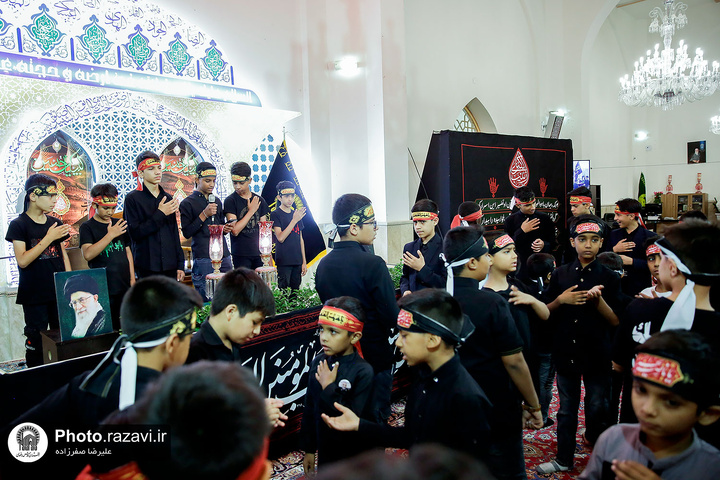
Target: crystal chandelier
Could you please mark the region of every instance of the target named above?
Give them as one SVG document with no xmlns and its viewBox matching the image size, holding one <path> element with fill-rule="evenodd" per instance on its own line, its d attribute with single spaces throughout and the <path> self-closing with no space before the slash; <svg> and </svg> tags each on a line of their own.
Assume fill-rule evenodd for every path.
<svg viewBox="0 0 720 480">
<path fill-rule="evenodd" d="M 710 132 L 720 135 L 720 114 L 715 116 L 711 118 L 711 123 Z"/>
<path fill-rule="evenodd" d="M 671 49 L 672 37 L 676 30 L 685 26 L 687 22 L 685 11 L 688 5 L 672 0 L 665 0 L 664 9 L 656 6 L 649 14 L 653 19 L 649 28 L 649 33 L 659 33 L 663 40 L 664 47 L 661 52 L 657 43 L 653 53 L 648 49 L 646 57 L 642 57 L 636 62 L 632 77 L 626 75 L 620 79 L 621 87 L 618 99 L 630 106 L 656 106 L 667 110 L 684 103 L 699 100 L 714 93 L 720 84 L 720 64 L 713 62 L 712 68 L 708 68 L 708 61 L 704 60 L 702 50 L 698 48 L 693 59 L 687 54 L 688 46 L 681 40 L 677 49 Z"/>
</svg>

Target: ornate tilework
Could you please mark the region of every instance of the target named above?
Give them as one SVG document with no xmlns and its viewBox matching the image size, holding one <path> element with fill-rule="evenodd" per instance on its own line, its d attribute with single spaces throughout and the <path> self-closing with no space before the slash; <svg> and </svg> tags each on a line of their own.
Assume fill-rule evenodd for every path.
<svg viewBox="0 0 720 480">
<path fill-rule="evenodd" d="M 178 75 L 181 75 L 190 62 L 192 58 L 191 56 L 187 54 L 187 47 L 181 40 L 181 35 L 177 32 L 175 35 L 175 40 L 169 44 L 170 48 L 166 51 L 164 53 L 167 60 L 175 69 Z"/>
<path fill-rule="evenodd" d="M 91 17 L 91 23 L 83 27 L 85 33 L 79 37 L 78 37 L 82 46 L 84 47 L 92 58 L 94 63 L 100 63 L 100 59 L 110 50 L 112 43 L 106 37 L 106 30 L 101 27 L 98 23 L 97 17 L 93 14 Z"/>
</svg>

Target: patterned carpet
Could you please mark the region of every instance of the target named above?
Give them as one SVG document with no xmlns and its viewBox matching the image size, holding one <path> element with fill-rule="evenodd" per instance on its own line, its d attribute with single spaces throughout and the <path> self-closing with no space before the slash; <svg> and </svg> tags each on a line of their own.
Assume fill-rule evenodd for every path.
<svg viewBox="0 0 720 480">
<path fill-rule="evenodd" d="M 568 480 L 575 479 L 580 474 L 587 464 L 592 450 L 581 438 L 584 428 L 584 411 L 582 402 L 579 413 L 579 425 L 576 440 L 576 446 L 575 469 L 569 472 L 546 475 L 541 475 L 535 472 L 535 467 L 540 464 L 553 459 L 555 455 L 557 438 L 556 425 L 536 431 L 527 431 L 524 435 L 524 447 L 528 479 L 532 480 L 543 479 Z M 303 452 L 295 451 L 273 461 L 273 480 L 298 480 L 304 478 L 302 465 Z M 390 425 L 402 425 L 404 421 L 404 401 L 393 404 L 390 420 Z M 549 417 L 554 418 L 558 409 L 558 402 L 557 391 L 555 387 Z M 386 449 L 387 453 L 398 452 L 392 449 Z"/>
</svg>

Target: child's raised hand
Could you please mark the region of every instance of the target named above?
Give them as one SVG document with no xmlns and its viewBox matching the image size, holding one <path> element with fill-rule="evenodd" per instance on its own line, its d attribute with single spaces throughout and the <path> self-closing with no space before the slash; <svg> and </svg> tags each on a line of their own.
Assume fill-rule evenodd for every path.
<svg viewBox="0 0 720 480">
<path fill-rule="evenodd" d="M 315 453 L 305 453 L 303 461 L 303 468 L 305 477 L 310 477 L 315 475 Z"/>
<path fill-rule="evenodd" d="M 279 399 L 265 398 L 266 412 L 271 424 L 274 428 L 286 426 L 284 422 L 289 418 L 285 414 L 280 411 L 280 409 L 285 403 Z"/>
<path fill-rule="evenodd" d="M 536 300 L 533 296 L 526 293 L 522 292 L 514 285 L 512 285 L 511 288 L 509 303 L 516 305 L 529 305 L 533 304 Z"/>
<path fill-rule="evenodd" d="M 258 210 L 260 206 L 260 197 L 256 196 L 253 196 L 251 200 L 248 203 L 248 212 L 252 215 L 254 215 Z"/>
<path fill-rule="evenodd" d="M 592 287 L 588 292 L 587 290 L 587 298 L 590 299 L 598 299 L 600 298 L 602 294 L 602 289 L 605 287 L 602 285 L 597 285 Z"/>
<path fill-rule="evenodd" d="M 352 410 L 336 402 L 335 401 L 334 407 L 343 414 L 341 416 L 331 417 L 323 413 L 321 417 L 326 424 L 331 428 L 340 431 L 358 431 L 360 419 Z"/>
<path fill-rule="evenodd" d="M 651 290 L 651 295 L 644 294 L 641 292 L 636 295 L 635 298 L 649 299 L 653 299 L 658 298 L 658 295 L 656 291 L 655 290 Z"/>
<path fill-rule="evenodd" d="M 157 208 L 167 216 L 171 215 L 177 211 L 179 207 L 179 202 L 174 198 L 167 202 L 167 198 L 163 196 Z"/>
<path fill-rule="evenodd" d="M 615 474 L 617 480 L 661 480 L 661 477 L 651 470 L 643 465 L 637 462 L 629 460 L 621 461 L 613 459 L 611 469 Z"/>
<path fill-rule="evenodd" d="M 425 261 L 423 256 L 420 250 L 417 250 L 418 257 L 413 256 L 410 252 L 403 252 L 403 264 L 414 270 L 419 271 L 425 266 Z"/>
<path fill-rule="evenodd" d="M 53 242 L 62 238 L 68 235 L 70 231 L 70 225 L 53 223 L 54 224 L 50 226 L 46 234 L 46 238 Z"/>
<path fill-rule="evenodd" d="M 293 221 L 298 222 L 305 216 L 306 212 L 306 207 L 301 207 L 303 208 L 296 209 L 293 213 Z"/>
<path fill-rule="evenodd" d="M 114 224 L 110 223 L 107 229 L 108 233 L 113 239 L 118 237 L 123 234 L 127 231 L 127 223 L 124 219 L 120 219 L 119 221 Z"/>
<path fill-rule="evenodd" d="M 574 285 L 563 292 L 558 298 L 558 299 L 561 304 L 576 305 L 584 305 L 587 301 L 587 295 L 588 291 L 582 290 L 578 291 L 574 290 L 578 287 L 578 285 Z"/>
<path fill-rule="evenodd" d="M 532 242 L 531 247 L 532 251 L 537 253 L 541 252 L 545 244 L 545 242 L 541 239 L 537 239 Z"/>
<path fill-rule="evenodd" d="M 323 390 L 329 385 L 335 381 L 337 377 L 338 363 L 334 364 L 332 369 L 329 368 L 327 360 L 323 360 L 319 363 L 315 378 L 320 384 Z"/>
<path fill-rule="evenodd" d="M 531 231 L 538 229 L 540 224 L 540 219 L 538 218 L 531 219 L 527 218 L 529 219 L 524 220 L 522 224 L 521 223 L 521 228 L 523 232 L 528 233 Z"/>
<path fill-rule="evenodd" d="M 632 251 L 636 244 L 625 239 L 621 239 L 613 248 L 614 253 L 621 253 L 625 252 Z"/>
</svg>

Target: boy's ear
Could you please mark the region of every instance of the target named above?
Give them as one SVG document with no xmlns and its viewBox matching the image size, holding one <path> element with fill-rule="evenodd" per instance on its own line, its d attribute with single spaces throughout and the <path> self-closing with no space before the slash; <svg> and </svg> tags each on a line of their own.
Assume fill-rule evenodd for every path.
<svg viewBox="0 0 720 480">
<path fill-rule="evenodd" d="M 698 422 L 700 425 L 707 426 L 717 421 L 720 417 L 720 405 L 715 405 L 708 407 L 699 414 L 698 418 Z"/>
<path fill-rule="evenodd" d="M 434 350 L 438 348 L 442 343 L 442 340 L 440 336 L 433 334 L 426 334 L 426 347 L 430 350 Z"/>
<path fill-rule="evenodd" d="M 570 239 L 570 243 L 573 248 L 575 248 L 575 239 L 571 237 Z"/>
<path fill-rule="evenodd" d="M 434 225 L 437 226 L 439 222 L 439 218 L 436 218 L 432 219 Z"/>
<path fill-rule="evenodd" d="M 228 304 L 223 311 L 226 317 L 227 321 L 230 321 L 237 310 L 237 305 L 235 304 Z"/>
<path fill-rule="evenodd" d="M 351 338 L 351 344 L 354 345 L 362 338 L 362 332 L 353 332 Z"/>
</svg>

